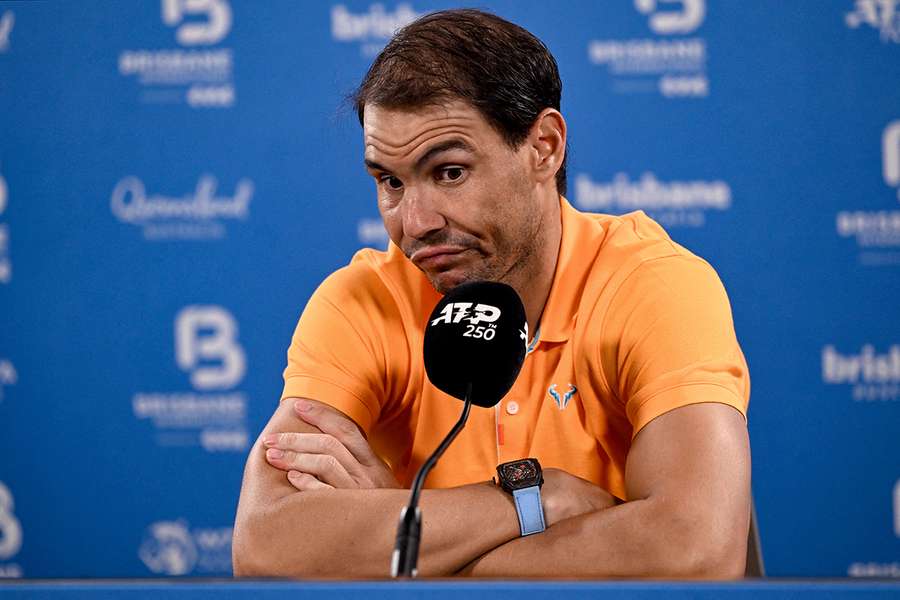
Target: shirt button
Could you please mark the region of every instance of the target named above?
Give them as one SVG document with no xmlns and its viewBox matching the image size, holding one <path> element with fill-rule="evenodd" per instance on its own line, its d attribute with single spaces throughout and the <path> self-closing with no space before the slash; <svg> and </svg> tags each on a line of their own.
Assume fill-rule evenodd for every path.
<svg viewBox="0 0 900 600">
<path fill-rule="evenodd" d="M 506 406 L 506 410 L 509 415 L 513 415 L 517 414 L 519 410 L 519 404 L 515 401 L 509 401 Z"/>
</svg>

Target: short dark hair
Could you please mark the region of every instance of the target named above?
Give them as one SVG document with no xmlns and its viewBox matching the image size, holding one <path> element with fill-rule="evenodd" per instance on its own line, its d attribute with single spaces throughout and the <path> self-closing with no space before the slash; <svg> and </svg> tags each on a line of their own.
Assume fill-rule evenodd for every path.
<svg viewBox="0 0 900 600">
<path fill-rule="evenodd" d="M 414 109 L 452 99 L 460 99 L 475 107 L 512 148 L 517 148 L 524 140 L 540 112 L 546 108 L 560 109 L 561 82 L 556 61 L 543 43 L 528 31 L 495 15 L 474 9 L 459 9 L 430 13 L 399 30 L 376 58 L 352 98 L 361 124 L 366 104 L 398 109 Z M 555 175 L 559 194 L 566 193 L 566 160 Z"/>
</svg>

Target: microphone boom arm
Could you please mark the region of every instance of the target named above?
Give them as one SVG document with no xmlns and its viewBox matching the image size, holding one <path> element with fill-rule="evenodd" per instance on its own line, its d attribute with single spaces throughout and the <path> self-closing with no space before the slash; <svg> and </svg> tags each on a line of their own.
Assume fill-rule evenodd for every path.
<svg viewBox="0 0 900 600">
<path fill-rule="evenodd" d="M 472 403 L 472 382 L 467 384 L 463 411 L 458 421 L 420 468 L 413 482 L 409 504 L 401 510 L 400 520 L 392 559 L 391 572 L 392 578 L 409 577 L 413 578 L 417 576 L 417 563 L 421 533 L 421 512 L 418 506 L 418 501 L 425 479 L 438 460 L 446 450 L 466 424 Z"/>
</svg>

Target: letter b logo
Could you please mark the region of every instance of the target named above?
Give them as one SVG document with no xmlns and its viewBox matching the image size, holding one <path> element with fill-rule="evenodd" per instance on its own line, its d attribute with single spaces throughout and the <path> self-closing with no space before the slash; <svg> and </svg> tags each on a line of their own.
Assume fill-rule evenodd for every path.
<svg viewBox="0 0 900 600">
<path fill-rule="evenodd" d="M 19 522 L 16 518 L 13 513 L 14 506 L 13 497 L 8 488 L 0 481 L 0 560 L 5 560 L 10 558 L 16 554 L 20 549 L 22 544 L 22 531 Z"/>
<path fill-rule="evenodd" d="M 236 339 L 238 331 L 237 323 L 231 314 L 220 306 L 203 306 L 191 305 L 181 310 L 175 318 L 175 351 L 177 364 L 183 370 L 189 372 L 192 385 L 199 390 L 219 390 L 233 387 L 240 382 L 246 371 L 245 353 Z M 201 361 L 219 364 L 200 364 Z"/>
<path fill-rule="evenodd" d="M 6 182 L 2 175 L 0 175 L 0 215 L 2 215 L 5 210 L 7 203 L 7 197 L 8 191 Z"/>
<path fill-rule="evenodd" d="M 893 502 L 894 524 L 894 531 L 896 536 L 900 539 L 900 479 L 898 479 L 893 490 Z"/>
<path fill-rule="evenodd" d="M 885 183 L 890 186 L 900 188 L 900 120 L 895 120 L 887 125 L 884 130 L 882 137 L 882 151 L 883 175 Z M 900 189 L 898 189 L 898 200 L 900 200 Z"/>
<path fill-rule="evenodd" d="M 230 30 L 232 22 L 232 15 L 231 8 L 227 0 L 162 0 L 162 19 L 165 24 L 171 26 L 178 26 L 176 33 L 176 41 L 184 46 L 203 45 L 211 45 L 219 42 L 227 35 Z M 202 14 L 206 18 L 205 22 L 193 20 L 183 22 L 188 15 L 193 16 Z"/>
<path fill-rule="evenodd" d="M 640 13 L 650 15 L 650 27 L 656 34 L 688 34 L 700 27 L 704 20 L 706 9 L 705 0 L 634 0 L 635 6 Z M 662 8 L 663 5 L 674 6 L 681 10 L 666 10 Z"/>
</svg>

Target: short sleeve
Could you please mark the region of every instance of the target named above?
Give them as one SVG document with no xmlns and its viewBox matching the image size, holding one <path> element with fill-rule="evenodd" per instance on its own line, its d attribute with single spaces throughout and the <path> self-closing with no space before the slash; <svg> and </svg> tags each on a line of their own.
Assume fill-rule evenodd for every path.
<svg viewBox="0 0 900 600">
<path fill-rule="evenodd" d="M 633 437 L 654 418 L 679 407 L 706 402 L 722 403 L 733 407 L 746 417 L 750 388 L 748 368 L 735 334 L 730 304 L 723 285 L 715 272 L 706 262 L 692 255 L 675 255 L 645 261 L 622 284 L 611 303 L 604 322 L 604 329 L 618 340 L 600 355 L 605 373 L 613 372 L 613 377 L 608 377 L 619 399 L 624 402 L 626 415 L 632 425 Z"/>
<path fill-rule="evenodd" d="M 284 373 L 284 387 L 281 398 L 303 397 L 323 402 L 343 412 L 368 433 L 379 419 L 389 394 L 386 378 L 389 348 L 385 346 L 387 339 L 398 339 L 398 335 L 388 336 L 396 313 L 391 297 L 376 275 L 361 262 L 355 262 L 328 277 L 312 295 L 299 320 L 288 351 L 288 363 Z M 391 368 L 397 369 L 396 360 Z"/>
</svg>

